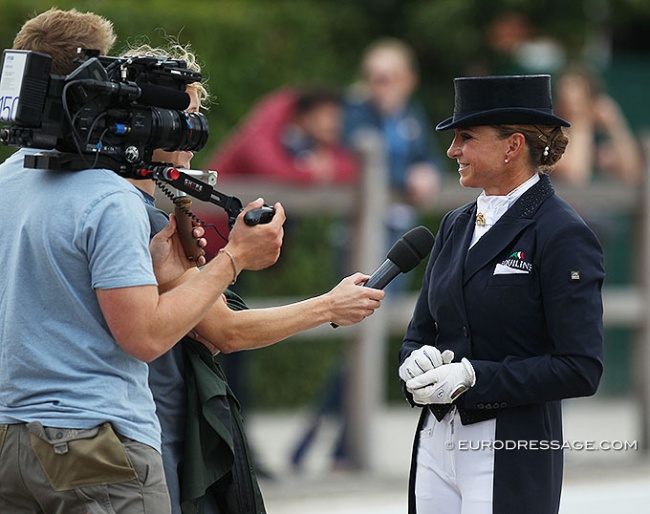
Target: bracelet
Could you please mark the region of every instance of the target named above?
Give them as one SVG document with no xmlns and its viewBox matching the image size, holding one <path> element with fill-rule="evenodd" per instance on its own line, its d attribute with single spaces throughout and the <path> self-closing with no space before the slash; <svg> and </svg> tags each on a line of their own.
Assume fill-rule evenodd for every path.
<svg viewBox="0 0 650 514">
<path fill-rule="evenodd" d="M 235 259 L 231 252 L 230 252 L 224 248 L 222 248 L 218 250 L 218 254 L 225 253 L 230 259 L 232 265 L 233 271 L 233 279 L 231 283 L 231 285 L 235 285 L 238 275 L 238 269 L 236 264 Z"/>
</svg>

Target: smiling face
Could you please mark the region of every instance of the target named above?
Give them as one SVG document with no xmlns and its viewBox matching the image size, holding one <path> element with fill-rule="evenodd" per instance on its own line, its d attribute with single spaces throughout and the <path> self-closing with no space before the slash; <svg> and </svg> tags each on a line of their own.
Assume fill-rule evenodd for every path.
<svg viewBox="0 0 650 514">
<path fill-rule="evenodd" d="M 507 170 L 505 161 L 509 147 L 509 139 L 499 139 L 496 129 L 488 126 L 473 127 L 456 129 L 454 138 L 447 152 L 448 157 L 457 160 L 460 177 L 460 184 L 464 187 L 483 188 L 488 195 L 506 194 L 511 190 Z"/>
<path fill-rule="evenodd" d="M 190 163 L 194 153 L 190 151 L 176 151 L 172 152 L 159 149 L 154 150 L 152 158 L 153 162 L 162 162 L 170 164 L 174 166 L 190 169 Z M 185 112 L 194 113 L 199 112 L 200 106 L 200 100 L 198 91 L 196 88 L 189 86 L 186 91 L 190 98 L 190 103 Z"/>
</svg>

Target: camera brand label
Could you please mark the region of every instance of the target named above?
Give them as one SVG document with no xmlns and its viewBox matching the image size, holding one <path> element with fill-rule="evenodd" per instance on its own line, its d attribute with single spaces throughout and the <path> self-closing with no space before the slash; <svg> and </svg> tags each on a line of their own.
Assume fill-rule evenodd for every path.
<svg viewBox="0 0 650 514">
<path fill-rule="evenodd" d="M 0 121 L 5 122 L 11 122 L 15 121 L 19 102 L 23 76 L 25 71 L 27 55 L 22 53 L 5 52 L 3 63 L 2 72 L 0 76 Z"/>
</svg>

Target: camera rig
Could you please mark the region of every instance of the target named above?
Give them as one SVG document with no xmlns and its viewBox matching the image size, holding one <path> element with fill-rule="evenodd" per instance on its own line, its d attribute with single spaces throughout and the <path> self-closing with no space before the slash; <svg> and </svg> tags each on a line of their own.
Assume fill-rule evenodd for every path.
<svg viewBox="0 0 650 514">
<path fill-rule="evenodd" d="M 154 149 L 199 151 L 208 142 L 208 121 L 203 114 L 184 112 L 191 101 L 186 92 L 187 85 L 201 80 L 201 74 L 187 68 L 185 61 L 155 56 L 101 57 L 92 51 L 79 50 L 78 68 L 66 76 L 50 74 L 51 57 L 45 53 L 17 50 L 4 50 L 0 77 L 0 122 L 9 124 L 0 130 L 0 141 L 9 146 L 37 148 L 44 151 L 25 157 L 25 168 L 69 171 L 97 168 L 109 169 L 126 178 L 154 180 L 167 183 L 179 190 L 200 200 L 213 203 L 226 210 L 231 228 L 242 209 L 242 203 L 237 197 L 225 195 L 213 189 L 217 177 L 204 173 L 191 173 L 164 163 L 152 163 Z M 273 215 L 273 208 L 266 206 L 246 213 L 245 222 L 250 225 L 269 222 Z M 209 182 L 203 182 L 199 177 L 210 177 Z"/>
<path fill-rule="evenodd" d="M 194 197 L 199 200 L 212 203 L 222 208 L 228 216 L 228 224 L 231 229 L 243 209 L 243 205 L 239 197 L 227 195 L 211 187 L 217 183 L 217 171 L 191 170 L 175 167 L 165 163 L 152 163 L 133 168 L 129 178 L 140 179 L 152 179 L 160 183 L 167 183 L 179 191 Z M 71 160 L 76 162 L 77 156 L 73 154 L 54 151 L 47 151 L 25 156 L 24 163 L 25 168 L 56 170 L 85 169 L 80 167 L 72 167 Z M 250 226 L 267 223 L 271 221 L 275 212 L 273 207 L 265 205 L 261 207 L 247 211 L 244 217 L 244 222 Z M 178 205 L 175 198 L 170 196 L 171 201 Z M 194 218 L 191 213 L 185 212 L 189 217 Z M 169 192 L 165 191 L 168 197 Z"/>
</svg>

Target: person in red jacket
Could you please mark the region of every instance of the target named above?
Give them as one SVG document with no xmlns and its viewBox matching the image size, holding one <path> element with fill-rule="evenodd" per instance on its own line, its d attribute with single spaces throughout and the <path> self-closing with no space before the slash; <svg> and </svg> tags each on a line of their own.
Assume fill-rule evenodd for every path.
<svg viewBox="0 0 650 514">
<path fill-rule="evenodd" d="M 286 183 L 307 184 L 333 183 L 338 184 L 352 184 L 357 179 L 359 166 L 355 155 L 341 144 L 342 105 L 340 96 L 334 91 L 324 88 L 294 89 L 289 88 L 277 91 L 261 99 L 239 126 L 227 139 L 209 162 L 209 168 L 217 170 L 222 181 L 231 177 L 252 176 Z"/>
<path fill-rule="evenodd" d="M 271 93 L 261 99 L 225 140 L 208 162 L 208 169 L 218 171 L 220 185 L 231 179 L 253 178 L 303 186 L 307 189 L 326 184 L 353 186 L 360 174 L 360 164 L 355 154 L 342 143 L 343 99 L 337 92 L 323 87 L 284 88 Z M 249 394 L 247 376 L 248 352 L 236 352 L 221 358 L 228 376 L 230 387 L 246 409 Z M 342 267 L 342 272 L 347 273 L 347 252 L 345 235 L 336 240 L 337 265 Z M 294 234 L 295 225 L 290 220 L 285 226 L 285 252 Z M 205 249 L 207 255 L 213 254 L 223 242 L 210 239 Z M 219 233 L 227 233 L 225 218 L 208 220 L 219 227 Z M 257 475 L 267 474 L 265 467 L 257 468 Z M 337 386 L 334 394 L 338 394 L 342 386 L 338 386 L 338 380 L 331 379 Z M 341 234 L 349 232 L 345 227 L 340 229 Z M 209 219 L 210 215 L 206 212 L 202 218 Z"/>
</svg>

